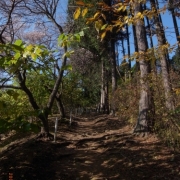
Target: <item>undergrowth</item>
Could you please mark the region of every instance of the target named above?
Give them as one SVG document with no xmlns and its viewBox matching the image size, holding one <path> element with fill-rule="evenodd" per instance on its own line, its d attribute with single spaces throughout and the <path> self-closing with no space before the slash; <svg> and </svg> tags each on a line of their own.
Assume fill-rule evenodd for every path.
<svg viewBox="0 0 180 180">
<path fill-rule="evenodd" d="M 180 146 L 180 119 L 179 121 L 180 113 L 180 83 L 179 78 L 180 80 L 180 75 L 176 74 L 175 72 L 171 72 L 170 74 L 172 87 L 173 91 L 173 95 L 175 107 L 175 111 L 168 111 L 165 105 L 165 99 L 163 85 L 161 75 L 152 73 L 147 77 L 150 87 L 153 92 L 154 106 L 155 112 L 152 116 L 155 121 L 153 128 L 153 132 L 155 133 L 170 147 L 177 150 Z M 114 95 L 116 100 L 117 110 L 117 116 L 124 121 L 134 127 L 137 121 L 138 116 L 139 102 L 140 90 L 139 79 L 138 75 L 125 82 L 121 83 L 121 84 Z"/>
</svg>

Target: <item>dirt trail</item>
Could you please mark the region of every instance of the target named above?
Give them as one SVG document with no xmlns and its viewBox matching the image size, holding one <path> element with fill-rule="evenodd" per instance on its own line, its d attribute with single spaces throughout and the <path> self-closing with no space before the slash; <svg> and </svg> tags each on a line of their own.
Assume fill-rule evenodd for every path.
<svg viewBox="0 0 180 180">
<path fill-rule="evenodd" d="M 94 180 L 154 180 L 180 180 L 180 156 L 172 152 L 159 141 L 156 137 L 152 135 L 147 138 L 137 137 L 132 135 L 130 127 L 124 124 L 121 120 L 105 115 L 96 115 L 89 118 L 81 117 L 74 119 L 74 122 L 70 128 L 68 124 L 60 123 L 58 129 L 57 143 L 40 141 L 35 141 L 33 137 L 29 136 L 13 143 L 5 149 L 1 147 L 0 160 L 0 180 L 8 179 L 8 173 L 12 173 L 14 180 Z"/>
</svg>

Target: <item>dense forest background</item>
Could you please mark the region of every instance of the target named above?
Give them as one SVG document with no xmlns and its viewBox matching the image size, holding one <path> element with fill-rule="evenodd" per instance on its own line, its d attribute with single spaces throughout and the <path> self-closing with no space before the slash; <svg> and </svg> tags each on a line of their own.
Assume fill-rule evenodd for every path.
<svg viewBox="0 0 180 180">
<path fill-rule="evenodd" d="M 87 0 L 77 1 L 69 0 L 65 19 L 61 13 L 63 1 L 55 0 L 0 0 L 0 109 L 0 131 L 5 132 L 14 129 L 18 131 L 39 131 L 41 125 L 41 135 L 50 137 L 48 118 L 51 114 L 56 114 L 62 119 L 68 116 L 74 116 L 95 111 L 99 113 L 105 113 L 117 116 L 125 122 L 131 124 L 134 129 L 134 133 L 147 134 L 153 132 L 157 133 L 170 146 L 179 147 L 180 143 L 180 80 L 179 29 L 178 25 L 180 13 L 180 1 L 170 0 L 141 0 L 128 0 L 124 1 L 118 0 Z M 173 21 L 174 29 L 163 26 L 162 15 Z M 173 44 L 166 35 L 169 30 L 175 39 Z"/>
</svg>

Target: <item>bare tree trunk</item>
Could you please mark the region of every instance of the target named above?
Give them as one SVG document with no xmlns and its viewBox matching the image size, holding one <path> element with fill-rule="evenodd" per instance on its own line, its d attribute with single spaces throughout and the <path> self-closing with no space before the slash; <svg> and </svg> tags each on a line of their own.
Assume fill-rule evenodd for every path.
<svg viewBox="0 0 180 180">
<path fill-rule="evenodd" d="M 105 76 L 104 61 L 105 60 L 102 60 L 101 69 L 101 96 L 100 109 L 101 111 L 104 110 L 105 106 L 105 86 L 104 82 Z"/>
<path fill-rule="evenodd" d="M 110 56 L 111 60 L 111 69 L 112 85 L 112 97 L 114 98 L 113 96 L 117 88 L 117 78 L 116 65 L 115 50 L 115 42 L 113 38 L 111 41 L 111 58 Z M 115 105 L 116 106 L 113 99 L 112 98 L 111 105 L 111 114 L 114 115 L 115 115 L 115 107 L 116 109 Z"/>
<path fill-rule="evenodd" d="M 175 31 L 176 36 L 178 43 L 180 38 L 178 37 L 180 36 L 178 27 L 176 18 L 174 14 L 174 12 L 175 14 L 174 9 L 172 9 L 171 12 L 172 17 Z"/>
<path fill-rule="evenodd" d="M 115 44 L 114 40 L 111 40 L 111 64 L 112 78 L 112 93 L 114 93 L 117 88 L 117 80 L 116 65 L 115 50 Z"/>
<path fill-rule="evenodd" d="M 172 17 L 175 31 L 177 41 L 180 42 L 180 37 L 178 36 L 180 36 L 178 27 L 176 18 L 174 8 L 174 4 L 173 0 L 169 0 L 169 9 L 171 12 Z M 178 43 L 178 50 L 180 54 L 180 46 Z"/>
<path fill-rule="evenodd" d="M 151 29 L 150 22 L 149 23 L 149 19 L 146 15 L 145 20 L 146 18 L 147 27 L 146 32 L 148 31 L 148 33 L 146 33 L 149 37 L 150 41 L 150 47 L 153 48 L 154 47 L 153 40 L 152 36 L 153 36 Z M 151 70 L 153 70 L 153 73 L 156 73 L 156 60 L 154 60 L 154 58 L 155 54 L 152 54 L 152 59 L 150 61 Z M 146 4 L 144 4 L 144 10 L 148 9 L 146 8 Z M 150 56 L 149 58 L 151 58 Z"/>
<path fill-rule="evenodd" d="M 105 67 L 104 59 L 103 61 L 102 59 L 101 72 L 101 100 L 100 107 L 102 112 L 103 110 L 103 113 L 109 113 L 109 104 L 108 89 L 108 84 L 107 71 Z"/>
<path fill-rule="evenodd" d="M 149 73 L 150 68 L 149 67 L 149 63 L 146 61 L 144 56 L 142 54 L 140 57 L 139 55 L 140 73 L 141 71 L 140 78 L 140 84 L 141 88 L 140 92 L 139 111 L 139 115 L 136 126 L 134 130 L 134 132 L 148 132 L 149 130 L 149 123 L 150 121 L 148 113 L 149 113 L 150 109 L 150 99 L 151 101 L 150 94 L 150 90 L 148 81 L 147 77 Z M 147 43 L 145 30 L 144 21 L 139 19 L 136 24 L 136 36 L 138 40 L 137 45 L 138 43 L 138 48 L 139 52 L 144 53 L 146 52 L 147 48 Z M 135 15 L 138 13 L 142 11 L 141 6 L 141 4 L 136 0 L 134 3 L 134 13 Z"/>
<path fill-rule="evenodd" d="M 19 70 L 17 73 L 17 77 L 19 81 L 19 84 L 22 90 L 25 92 L 29 99 L 29 101 L 34 110 L 38 111 L 42 111 L 38 113 L 38 118 L 42 121 L 43 127 L 42 129 L 41 127 L 41 135 L 45 137 L 49 137 L 50 135 L 49 131 L 48 116 L 49 112 L 50 114 L 50 109 L 47 108 L 40 110 L 39 106 L 38 106 L 36 101 L 34 97 L 33 96 L 32 92 L 30 91 L 26 85 L 26 72 L 25 69 L 23 73 L 22 74 Z"/>
<path fill-rule="evenodd" d="M 160 48 L 159 52 L 160 56 L 161 67 L 163 83 L 165 94 L 165 98 L 166 98 L 165 102 L 166 104 L 166 108 L 169 110 L 173 110 L 174 108 L 174 104 L 172 96 L 172 89 L 171 87 L 169 74 L 168 69 L 168 65 L 166 57 L 166 51 L 164 51 Z M 154 17 L 156 29 L 156 33 L 159 47 L 162 47 L 160 46 L 164 45 L 164 41 L 165 35 L 159 20 L 159 18 L 157 18 L 157 16 Z M 155 0 L 150 0 L 152 9 L 153 8 L 156 9 L 156 7 Z"/>
<path fill-rule="evenodd" d="M 163 25 L 162 18 L 160 13 L 158 13 L 158 16 L 159 20 L 158 20 L 160 24 L 161 29 L 162 27 L 162 32 L 163 42 L 164 44 L 168 41 L 167 40 L 165 36 L 164 30 L 163 29 Z M 169 65 L 170 57 L 169 59 L 169 54 L 166 50 L 165 56 L 166 54 L 167 63 L 169 69 Z M 159 4 L 158 0 L 154 0 L 154 1 L 156 5 L 156 10 L 159 10 Z"/>
<path fill-rule="evenodd" d="M 63 104 L 61 100 L 61 94 L 60 96 L 57 92 L 56 98 L 56 102 L 59 112 L 61 116 L 61 118 L 64 118 L 65 116 L 65 112 Z"/>
<path fill-rule="evenodd" d="M 147 28 L 149 32 L 150 46 L 152 48 L 155 46 L 153 44 L 152 33 L 150 25 L 149 19 L 146 15 L 145 19 L 146 17 L 147 27 Z M 148 9 L 146 8 L 146 4 L 144 4 L 144 10 Z"/>
<path fill-rule="evenodd" d="M 135 52 L 136 52 L 140 51 L 138 49 L 138 45 L 137 41 L 138 43 L 136 33 L 136 29 L 135 25 L 132 25 L 133 29 L 133 33 L 134 41 Z M 139 61 L 138 63 L 136 60 L 136 71 L 138 72 L 140 69 Z"/>
<path fill-rule="evenodd" d="M 131 66 L 130 53 L 130 46 L 129 33 L 129 28 L 127 24 L 126 27 L 127 38 L 127 42 L 128 56 L 128 63 L 129 67 L 128 65 L 129 72 L 131 70 Z"/>
<path fill-rule="evenodd" d="M 105 80 L 105 105 L 106 113 L 109 114 L 109 91 L 108 78 L 108 70 L 105 70 L 105 75 L 106 73 Z"/>
<path fill-rule="evenodd" d="M 48 120 L 49 110 L 48 109 L 44 109 L 42 112 L 42 113 L 39 114 L 38 117 L 42 122 L 43 126 L 41 128 L 41 133 L 39 137 L 46 137 L 44 138 L 52 137 L 52 135 L 50 135 L 49 130 L 49 125 Z"/>
<path fill-rule="evenodd" d="M 124 57 L 126 53 L 125 52 L 124 41 L 123 37 L 121 40 L 122 52 L 122 53 Z"/>
</svg>

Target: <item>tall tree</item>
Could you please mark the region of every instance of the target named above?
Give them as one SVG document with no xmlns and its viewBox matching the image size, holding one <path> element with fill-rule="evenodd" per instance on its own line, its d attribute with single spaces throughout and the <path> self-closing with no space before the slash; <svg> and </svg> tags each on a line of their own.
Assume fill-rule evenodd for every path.
<svg viewBox="0 0 180 180">
<path fill-rule="evenodd" d="M 128 56 L 128 65 L 129 63 L 128 70 L 130 71 L 131 70 L 131 66 L 130 53 L 131 53 L 130 50 L 130 37 L 129 28 L 127 24 L 126 23 L 126 28 L 127 38 L 127 42 Z M 129 71 L 129 73 L 130 73 L 130 72 Z"/>
<path fill-rule="evenodd" d="M 136 126 L 134 130 L 134 132 L 148 132 L 149 130 L 150 121 L 148 113 L 149 113 L 150 109 L 150 103 L 151 105 L 150 99 L 151 101 L 150 94 L 150 90 L 147 77 L 150 71 L 149 63 L 145 60 L 145 56 L 144 55 L 147 50 L 147 46 L 146 35 L 145 30 L 144 21 L 140 19 L 137 19 L 136 22 L 136 36 L 138 40 L 137 45 L 138 43 L 138 47 L 139 53 L 140 53 L 143 55 L 139 55 L 140 73 L 140 88 L 141 88 L 140 92 L 139 111 L 139 115 Z M 134 13 L 135 17 L 138 13 L 142 13 L 142 7 L 138 0 L 135 0 L 134 5 Z"/>
<path fill-rule="evenodd" d="M 166 53 L 168 53 L 161 48 L 164 44 L 165 46 L 165 34 L 162 26 L 158 17 L 159 16 L 154 16 L 154 21 L 156 28 L 156 34 L 158 42 L 159 48 L 160 54 L 159 52 L 160 57 L 161 67 L 163 83 L 164 86 L 165 96 L 166 99 L 165 100 L 167 109 L 172 110 L 174 109 L 174 105 L 172 96 L 172 92 L 170 80 L 168 69 L 168 64 Z M 155 0 L 150 0 L 151 6 L 151 8 L 155 10 L 156 14 L 158 14 L 157 11 L 156 4 Z"/>
<path fill-rule="evenodd" d="M 89 52 L 89 53 L 93 54 L 93 57 L 94 61 L 91 61 L 92 57 L 90 56 L 83 56 L 83 58 L 79 58 L 79 57 L 75 58 L 72 55 L 71 61 L 73 68 L 77 69 L 77 67 L 79 63 L 79 67 L 78 69 L 80 69 L 80 64 L 83 64 L 84 68 L 81 65 L 81 69 L 86 69 L 86 74 L 83 70 L 77 71 L 84 76 L 88 77 L 94 77 L 94 75 L 100 75 L 101 77 L 101 81 L 97 82 L 97 81 L 92 82 L 92 84 L 96 83 L 96 85 L 100 87 L 99 84 L 101 84 L 101 89 L 99 89 L 100 94 L 99 99 L 100 110 L 103 111 L 109 111 L 106 107 L 110 108 L 108 104 L 109 100 L 105 100 L 109 98 L 107 93 L 105 93 L 105 89 L 108 89 L 105 79 L 108 80 L 107 75 L 109 73 L 105 73 L 107 70 L 107 64 L 108 58 L 107 51 L 109 51 L 109 48 L 107 44 L 108 43 L 100 42 L 95 35 L 97 30 L 93 27 L 94 25 L 90 23 L 88 24 L 89 28 L 88 30 L 87 28 L 87 32 L 82 39 L 80 44 L 79 45 L 75 44 L 74 43 L 73 48 L 75 48 L 77 52 L 81 52 L 83 48 L 83 52 L 87 52 L 84 55 Z M 73 15 L 74 11 L 77 7 L 73 0 L 69 0 L 69 6 L 68 21 L 74 24 L 73 31 L 73 32 L 77 32 L 80 29 L 86 26 L 87 26 L 86 23 L 83 18 L 80 17 L 77 21 L 73 21 Z M 93 68 L 97 70 L 96 74 L 94 71 L 89 72 L 85 67 L 86 67 L 85 62 L 89 67 L 93 65 L 88 63 L 90 62 L 97 65 Z M 94 8 L 90 8 L 92 9 L 88 9 L 88 14 L 87 12 L 86 17 L 90 16 L 94 16 L 93 15 L 96 9 Z M 87 3 L 97 3 L 97 0 L 89 1 L 91 0 L 87 1 L 86 2 Z M 80 2 L 83 4 L 84 2 Z"/>
<path fill-rule="evenodd" d="M 173 21 L 175 32 L 177 41 L 179 42 L 179 29 L 177 24 L 176 15 L 175 17 L 175 12 L 174 8 L 175 10 L 174 5 L 175 4 L 174 0 L 169 0 L 168 2 L 169 8 L 168 8 L 171 13 L 171 14 Z"/>
</svg>

